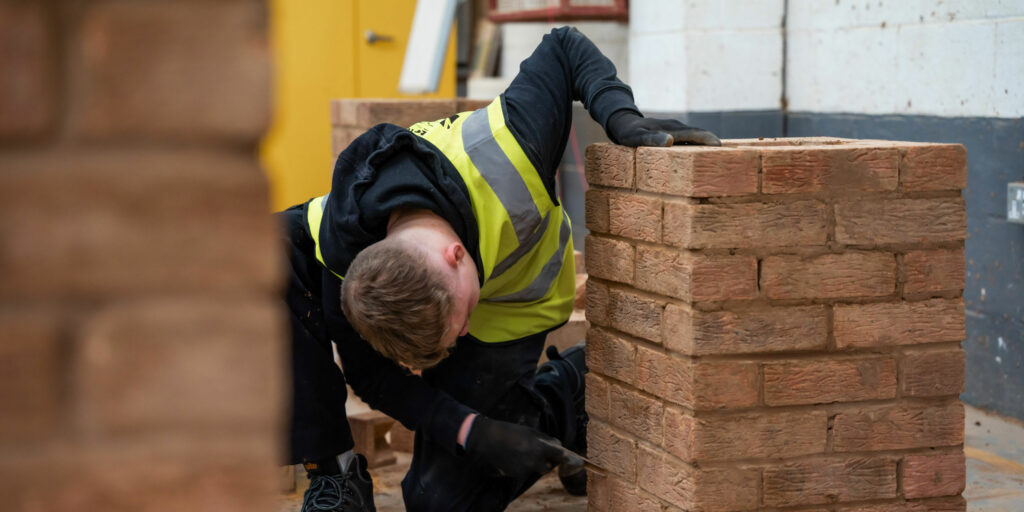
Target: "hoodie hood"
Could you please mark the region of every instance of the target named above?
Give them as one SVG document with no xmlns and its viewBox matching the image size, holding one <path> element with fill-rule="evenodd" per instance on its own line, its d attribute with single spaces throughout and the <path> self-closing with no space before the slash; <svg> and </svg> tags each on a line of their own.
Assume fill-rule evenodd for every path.
<svg viewBox="0 0 1024 512">
<path fill-rule="evenodd" d="M 337 158 L 333 172 L 331 192 L 326 200 L 319 235 L 321 251 L 327 268 L 343 276 L 358 252 L 385 237 L 391 212 L 399 208 L 430 209 L 449 223 L 474 259 L 479 275 L 483 275 L 478 239 L 478 229 L 465 183 L 454 167 L 436 147 L 405 129 L 391 124 L 379 124 L 355 139 Z"/>
</svg>

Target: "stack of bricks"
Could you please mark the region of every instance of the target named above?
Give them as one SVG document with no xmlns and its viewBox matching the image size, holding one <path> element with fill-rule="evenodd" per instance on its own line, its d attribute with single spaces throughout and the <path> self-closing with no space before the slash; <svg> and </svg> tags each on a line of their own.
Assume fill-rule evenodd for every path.
<svg viewBox="0 0 1024 512">
<path fill-rule="evenodd" d="M 439 120 L 460 112 L 476 110 L 487 106 L 491 101 L 472 100 L 463 98 L 453 99 L 424 99 L 420 100 L 347 98 L 332 100 L 330 108 L 332 150 L 334 158 L 349 145 L 358 136 L 379 123 L 389 123 L 404 127 L 409 127 L 419 122 Z"/>
<path fill-rule="evenodd" d="M 279 228 L 269 214 L 267 186 L 254 154 L 269 117 L 269 62 L 265 2 L 256 0 L 142 2 L 116 0 L 73 2 L 0 1 L 0 256 L 0 494 L 4 510 L 102 510 L 113 511 L 276 510 L 277 471 L 282 456 L 286 352 L 280 291 L 283 271 Z"/>
<path fill-rule="evenodd" d="M 683 510 L 915 511 L 964 509 L 963 407 L 958 398 L 964 382 L 964 310 L 961 296 L 964 279 L 965 206 L 959 191 L 966 183 L 966 156 L 963 146 L 813 138 L 727 141 L 724 147 L 628 148 L 605 144 L 588 147 L 587 244 L 588 365 L 589 456 L 596 464 L 588 483 L 592 511 Z"/>
</svg>

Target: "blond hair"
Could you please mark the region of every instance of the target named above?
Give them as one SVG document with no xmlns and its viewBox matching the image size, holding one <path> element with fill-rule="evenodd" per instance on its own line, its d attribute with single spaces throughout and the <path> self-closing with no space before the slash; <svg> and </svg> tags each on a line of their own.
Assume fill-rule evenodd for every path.
<svg viewBox="0 0 1024 512">
<path fill-rule="evenodd" d="M 448 355 L 448 350 L 442 346 L 441 340 L 449 328 L 452 300 L 449 283 L 441 273 L 432 267 L 423 249 L 409 242 L 387 238 L 368 247 L 359 253 L 349 266 L 342 284 L 342 306 L 345 316 L 355 329 L 373 348 L 386 357 L 414 369 L 424 369 L 434 366 Z"/>
</svg>

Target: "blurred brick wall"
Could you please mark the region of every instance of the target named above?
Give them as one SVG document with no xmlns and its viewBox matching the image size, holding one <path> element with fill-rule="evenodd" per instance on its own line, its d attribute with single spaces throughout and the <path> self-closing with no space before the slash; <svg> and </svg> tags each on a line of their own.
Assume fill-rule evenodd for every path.
<svg viewBox="0 0 1024 512">
<path fill-rule="evenodd" d="M 283 271 L 277 229 L 268 213 L 267 186 L 256 159 L 256 145 L 268 122 L 270 97 L 266 7 L 261 1 L 53 1 L 0 1 L 0 273 L 0 492 L 5 510 L 272 510 L 280 454 L 285 361 L 284 326 L 278 295 Z"/>
<path fill-rule="evenodd" d="M 593 325 L 588 334 L 587 408 L 590 414 L 588 455 L 601 468 L 590 473 L 589 498 L 592 511 L 864 510 L 964 510 L 964 411 L 958 397 L 964 385 L 964 304 L 964 268 L 966 156 L 962 146 L 812 138 L 726 141 L 725 147 L 628 148 L 601 143 L 588 148 L 586 170 L 591 189 L 587 193 L 587 316 Z"/>
</svg>

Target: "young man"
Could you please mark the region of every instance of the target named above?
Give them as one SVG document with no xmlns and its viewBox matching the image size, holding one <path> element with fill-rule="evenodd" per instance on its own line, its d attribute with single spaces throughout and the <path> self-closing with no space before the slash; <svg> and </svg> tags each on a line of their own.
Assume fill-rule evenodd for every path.
<svg viewBox="0 0 1024 512">
<path fill-rule="evenodd" d="M 634 105 L 630 89 L 616 78 L 614 66 L 576 29 L 560 28 L 546 36 L 504 94 L 484 109 L 406 128 L 380 124 L 359 137 L 336 160 L 331 193 L 282 212 L 289 236 L 292 271 L 287 293 L 293 338 L 294 403 L 290 438 L 292 463 L 304 462 L 312 477 L 303 510 L 373 510 L 372 490 L 362 456 L 355 454 L 344 407 L 347 381 L 362 399 L 416 432 L 413 463 L 402 485 L 407 510 L 502 510 L 544 473 L 566 460 L 561 445 L 581 453 L 585 450 L 584 365 L 582 347 L 575 347 L 536 368 L 546 333 L 566 322 L 572 310 L 575 279 L 569 221 L 555 194 L 555 175 L 570 129 L 572 100 L 580 100 L 613 141 L 626 145 L 719 144 L 713 134 L 675 121 L 644 119 Z M 585 493 L 585 472 L 559 472 L 570 493 Z M 344 372 L 338 371 L 331 356 L 330 340 L 336 341 Z"/>
</svg>

